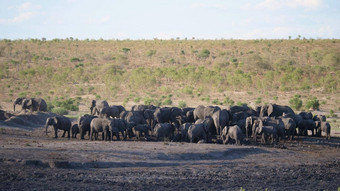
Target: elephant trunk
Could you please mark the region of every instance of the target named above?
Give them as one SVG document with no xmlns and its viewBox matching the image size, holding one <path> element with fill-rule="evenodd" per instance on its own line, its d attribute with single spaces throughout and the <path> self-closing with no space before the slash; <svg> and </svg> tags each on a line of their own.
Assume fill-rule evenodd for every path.
<svg viewBox="0 0 340 191">
<path fill-rule="evenodd" d="M 13 106 L 13 110 L 15 113 L 15 108 L 16 104 L 14 102 Z"/>
</svg>

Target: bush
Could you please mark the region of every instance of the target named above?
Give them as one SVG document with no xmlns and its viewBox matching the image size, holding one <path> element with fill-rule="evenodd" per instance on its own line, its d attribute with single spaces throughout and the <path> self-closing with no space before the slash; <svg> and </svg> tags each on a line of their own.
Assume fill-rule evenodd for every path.
<svg viewBox="0 0 340 191">
<path fill-rule="evenodd" d="M 198 56 L 200 58 L 206 59 L 207 58 L 210 56 L 210 51 L 206 49 L 205 49 L 203 50 L 202 50 Z"/>
<path fill-rule="evenodd" d="M 72 62 L 78 62 L 83 61 L 81 59 L 74 57 L 69 60 Z"/>
<path fill-rule="evenodd" d="M 260 97 L 258 97 L 255 102 L 257 104 L 261 104 L 262 102 L 262 98 Z"/>
<path fill-rule="evenodd" d="M 306 109 L 319 110 L 319 106 L 320 106 L 319 100 L 315 97 L 309 97 L 306 102 L 305 107 Z"/>
<path fill-rule="evenodd" d="M 178 107 L 181 108 L 187 107 L 187 106 L 186 102 L 182 101 L 179 101 Z"/>
<path fill-rule="evenodd" d="M 227 105 L 233 106 L 235 103 L 233 100 L 228 97 L 226 97 L 223 102 L 225 104 L 229 104 Z"/>
<path fill-rule="evenodd" d="M 300 110 L 302 106 L 302 100 L 300 98 L 301 96 L 297 94 L 295 95 L 294 96 L 291 100 L 290 98 L 289 102 L 290 106 L 295 110 Z"/>
<path fill-rule="evenodd" d="M 239 101 L 237 102 L 237 106 L 247 106 L 247 103 L 246 103 Z"/>
<path fill-rule="evenodd" d="M 170 97 L 166 98 L 162 103 L 164 105 L 172 105 L 173 102 L 172 101 Z"/>
<path fill-rule="evenodd" d="M 144 103 L 145 105 L 149 105 L 153 104 L 154 100 L 154 99 L 149 97 L 145 97 L 144 99 Z"/>
<path fill-rule="evenodd" d="M 67 115 L 68 114 L 68 110 L 65 109 L 60 107 L 55 107 L 57 108 L 52 108 L 51 112 L 54 113 L 61 115 Z"/>
<path fill-rule="evenodd" d="M 77 111 L 79 110 L 79 101 L 75 99 L 71 98 L 66 99 L 62 97 L 57 97 L 53 100 L 52 104 L 58 108 L 62 108 L 66 110 Z"/>
<path fill-rule="evenodd" d="M 150 50 L 147 52 L 147 56 L 150 57 L 151 57 L 156 54 L 156 50 Z"/>
</svg>

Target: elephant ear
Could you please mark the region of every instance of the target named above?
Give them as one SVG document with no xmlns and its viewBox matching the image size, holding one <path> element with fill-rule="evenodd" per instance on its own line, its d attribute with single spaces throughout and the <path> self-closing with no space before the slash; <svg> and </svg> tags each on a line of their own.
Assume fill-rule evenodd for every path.
<svg viewBox="0 0 340 191">
<path fill-rule="evenodd" d="M 268 104 L 268 116 L 271 116 L 272 112 L 273 114 L 274 108 L 273 104 Z"/>
<path fill-rule="evenodd" d="M 53 117 L 53 119 L 56 125 L 57 123 L 58 125 L 58 118 L 57 117 Z"/>
</svg>

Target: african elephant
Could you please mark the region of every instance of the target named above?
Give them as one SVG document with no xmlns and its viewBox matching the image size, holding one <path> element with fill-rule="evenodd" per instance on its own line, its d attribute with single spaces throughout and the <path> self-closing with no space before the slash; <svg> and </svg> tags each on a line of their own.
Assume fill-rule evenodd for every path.
<svg viewBox="0 0 340 191">
<path fill-rule="evenodd" d="M 215 132 L 215 128 L 213 119 L 211 117 L 207 117 L 203 120 L 204 119 L 200 119 L 196 120 L 195 124 L 199 124 L 203 123 L 205 124 L 208 131 L 207 132 L 207 137 L 206 141 L 210 141 L 208 139 L 210 138 L 210 134 L 213 134 Z"/>
<path fill-rule="evenodd" d="M 76 138 L 76 137 L 79 132 L 79 128 L 78 124 L 74 124 L 71 126 L 71 130 L 72 138 Z"/>
<path fill-rule="evenodd" d="M 13 103 L 13 110 L 15 113 L 15 109 L 16 105 L 20 105 L 21 107 L 23 100 L 26 98 L 21 97 L 19 98 L 17 98 Z"/>
<path fill-rule="evenodd" d="M 293 140 L 296 129 L 296 124 L 292 118 L 287 117 L 283 117 L 282 120 L 283 123 L 285 128 L 285 133 L 288 137 L 288 139 Z"/>
<path fill-rule="evenodd" d="M 185 123 L 181 125 L 180 128 L 180 132 L 181 136 L 180 140 L 183 141 L 187 142 L 188 140 L 189 142 L 188 135 L 188 131 L 189 127 L 193 124 L 191 123 Z"/>
<path fill-rule="evenodd" d="M 154 134 L 159 142 L 160 138 L 169 138 L 169 140 L 172 140 L 174 136 L 175 126 L 173 124 L 167 123 L 157 123 L 154 128 Z"/>
<path fill-rule="evenodd" d="M 105 101 L 100 101 L 92 100 L 91 106 L 90 107 L 91 115 L 97 115 L 95 114 L 100 115 L 102 112 L 103 108 L 109 107 L 109 106 L 108 102 L 104 100 Z"/>
<path fill-rule="evenodd" d="M 201 123 L 199 124 L 193 124 L 189 127 L 188 132 L 188 138 L 191 143 L 196 143 L 201 140 L 205 140 L 205 142 L 208 142 L 208 134 L 209 130 L 206 124 L 205 123 Z"/>
<path fill-rule="evenodd" d="M 99 116 L 107 118 L 113 117 L 111 118 L 119 118 L 120 115 L 119 108 L 115 106 L 111 106 L 107 107 L 102 108 L 101 112 L 100 110 Z"/>
<path fill-rule="evenodd" d="M 155 110 L 149 109 L 145 109 L 143 112 L 144 119 L 146 120 L 147 124 L 151 127 L 153 127 L 155 122 L 154 119 L 154 114 Z"/>
<path fill-rule="evenodd" d="M 149 137 L 149 130 L 151 130 L 151 127 L 149 125 L 145 124 L 140 124 L 132 128 L 133 132 L 136 136 L 137 139 L 140 139 L 143 135 L 146 141 Z"/>
<path fill-rule="evenodd" d="M 143 112 L 147 109 L 155 110 L 157 107 L 153 105 L 134 105 L 133 107 L 132 105 L 131 111 L 139 111 Z"/>
<path fill-rule="evenodd" d="M 179 126 L 179 122 L 178 120 L 181 115 L 182 117 L 182 110 L 176 107 L 167 108 L 167 107 L 165 108 L 157 108 L 154 112 L 154 117 L 155 123 L 173 123 L 177 129 Z"/>
<path fill-rule="evenodd" d="M 95 118 L 97 118 L 97 116 L 95 116 L 86 114 L 78 118 L 78 126 L 80 135 L 80 139 L 84 139 L 84 137 L 86 133 L 87 131 L 88 133 L 89 138 L 90 136 L 90 128 L 91 130 L 90 125 L 91 121 Z"/>
<path fill-rule="evenodd" d="M 242 143 L 244 138 L 244 134 L 242 132 L 241 128 L 236 125 L 234 126 L 230 126 L 232 127 L 225 126 L 222 131 L 222 136 L 223 144 L 227 144 L 230 140 L 231 139 L 235 140 L 236 144 L 240 144 Z"/>
<path fill-rule="evenodd" d="M 330 138 L 331 128 L 331 127 L 329 123 L 324 121 L 321 121 L 319 130 L 319 134 L 321 135 L 321 131 L 325 133 L 326 133 L 326 139 L 329 140 L 330 140 L 331 136 Z"/>
<path fill-rule="evenodd" d="M 247 138 L 248 138 L 252 136 L 252 127 L 254 123 L 254 121 L 258 119 L 259 118 L 254 116 L 250 116 L 246 118 L 245 131 L 246 133 L 245 134 Z"/>
<path fill-rule="evenodd" d="M 273 104 L 268 104 L 261 107 L 260 116 L 261 117 L 267 116 L 272 117 L 278 117 L 283 115 L 284 112 L 286 114 L 290 113 L 295 115 L 294 111 L 288 106 L 284 106 Z"/>
<path fill-rule="evenodd" d="M 106 140 L 111 139 L 111 135 L 112 137 L 115 132 L 118 140 L 119 138 L 119 133 L 117 128 L 112 128 L 114 127 L 113 120 L 102 118 L 95 118 L 91 121 L 90 126 L 91 130 L 90 131 L 90 139 L 92 142 L 94 134 L 96 134 L 100 132 L 102 132 L 102 140 L 108 141 Z M 95 136 L 95 139 L 97 139 L 97 136 Z M 111 132 L 112 130 L 112 134 Z"/>
<path fill-rule="evenodd" d="M 268 137 L 270 137 L 272 142 L 271 142 L 272 144 L 277 142 L 277 133 L 278 131 L 276 127 L 274 126 L 265 126 L 259 125 L 256 130 L 256 134 L 260 134 L 262 136 L 261 141 L 262 144 L 266 143 L 267 136 Z M 256 141 L 256 135 L 255 137 L 255 143 Z"/>
<path fill-rule="evenodd" d="M 143 114 L 141 112 L 135 111 L 123 111 L 120 115 L 120 119 L 124 119 L 125 120 L 129 123 L 134 123 L 135 125 L 142 124 L 147 124 L 146 120 L 144 118 Z"/>
<path fill-rule="evenodd" d="M 326 121 L 326 116 L 324 115 L 322 115 L 318 114 L 320 115 L 315 115 L 313 118 L 314 121 Z"/>
<path fill-rule="evenodd" d="M 312 136 L 315 136 L 313 135 L 317 134 L 317 132 L 316 123 L 311 119 L 304 119 L 300 121 L 298 125 L 299 130 L 299 134 L 302 135 L 308 135 L 308 132 L 306 131 L 310 130 L 312 132 Z M 315 134 L 314 133 L 315 131 Z"/>
<path fill-rule="evenodd" d="M 52 125 L 54 127 L 55 137 L 56 138 L 58 137 L 57 132 L 58 134 L 58 129 L 63 130 L 64 130 L 62 137 L 64 137 L 66 132 L 68 132 L 68 138 L 70 138 L 70 132 L 71 126 L 72 124 L 70 119 L 66 117 L 62 116 L 57 116 L 55 117 L 51 117 L 47 118 L 45 125 L 46 131 L 46 136 L 47 134 L 47 129 L 49 125 Z"/>
<path fill-rule="evenodd" d="M 128 130 L 128 125 L 126 120 L 122 119 L 112 119 L 113 121 L 114 128 L 115 126 L 122 135 L 124 140 L 127 138 Z"/>
<path fill-rule="evenodd" d="M 212 118 L 213 119 L 216 130 L 216 134 L 221 136 L 222 134 L 222 128 L 230 124 L 229 123 L 230 118 L 229 113 L 226 109 L 221 109 L 223 110 L 219 110 L 213 113 Z"/>
<path fill-rule="evenodd" d="M 22 110 L 26 110 L 27 109 L 31 111 L 31 112 L 36 111 L 47 111 L 47 105 L 45 101 L 41 98 L 30 98 L 28 99 L 23 99 L 22 102 Z"/>
<path fill-rule="evenodd" d="M 300 112 L 299 114 L 303 119 L 308 120 L 312 120 L 313 118 L 313 114 L 310 112 Z"/>
</svg>

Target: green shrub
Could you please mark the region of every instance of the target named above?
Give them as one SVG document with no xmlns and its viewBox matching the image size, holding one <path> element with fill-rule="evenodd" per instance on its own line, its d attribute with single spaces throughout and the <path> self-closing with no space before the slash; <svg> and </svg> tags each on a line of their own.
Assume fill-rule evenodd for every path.
<svg viewBox="0 0 340 191">
<path fill-rule="evenodd" d="M 68 114 L 68 110 L 60 107 L 55 107 L 57 108 L 54 108 L 50 111 L 53 113 L 54 113 L 61 115 L 67 115 Z"/>
<path fill-rule="evenodd" d="M 233 106 L 235 103 L 233 100 L 228 97 L 225 97 L 224 101 L 222 102 L 227 105 Z"/>
<path fill-rule="evenodd" d="M 58 108 L 62 108 L 66 110 L 77 111 L 79 110 L 79 101 L 76 99 L 70 98 L 66 99 L 62 97 L 56 97 L 52 102 L 52 104 Z"/>
<path fill-rule="evenodd" d="M 261 104 L 262 102 L 262 98 L 260 97 L 258 97 L 255 102 L 257 104 Z"/>
<path fill-rule="evenodd" d="M 150 50 L 147 52 L 147 56 L 150 57 L 151 57 L 156 54 L 156 50 Z"/>
<path fill-rule="evenodd" d="M 276 102 L 278 100 L 278 96 L 274 96 L 273 98 Z"/>
<path fill-rule="evenodd" d="M 76 57 L 74 57 L 69 60 L 72 62 L 78 62 L 82 61 L 82 60 Z"/>
<path fill-rule="evenodd" d="M 315 97 L 309 97 L 306 101 L 305 107 L 306 109 L 319 110 L 319 106 L 320 106 L 319 100 Z"/>
<path fill-rule="evenodd" d="M 149 105 L 153 104 L 154 100 L 153 98 L 149 97 L 145 97 L 144 99 L 144 103 L 145 105 Z"/>
<path fill-rule="evenodd" d="M 237 102 L 237 106 L 247 106 L 247 103 L 246 103 L 239 101 Z"/>
<path fill-rule="evenodd" d="M 296 110 L 300 110 L 302 106 L 302 102 L 301 98 L 300 100 L 301 96 L 297 94 L 295 95 L 294 96 L 294 97 L 289 100 L 289 103 L 292 108 Z"/>
<path fill-rule="evenodd" d="M 166 98 L 162 103 L 162 105 L 172 105 L 173 102 L 172 101 L 170 97 Z"/>
<path fill-rule="evenodd" d="M 202 50 L 198 56 L 200 58 L 206 59 L 207 58 L 210 56 L 210 51 L 206 49 L 205 49 L 203 50 Z"/>
<path fill-rule="evenodd" d="M 178 106 L 179 108 L 183 108 L 188 106 L 187 105 L 186 102 L 182 101 L 179 101 Z"/>
<path fill-rule="evenodd" d="M 130 52 L 130 49 L 128 48 L 122 48 L 122 50 L 125 54 L 126 53 Z"/>
<path fill-rule="evenodd" d="M 213 100 L 212 103 L 212 104 L 217 105 L 223 105 L 223 102 L 220 102 L 219 99 L 218 100 L 217 98 Z"/>
</svg>

